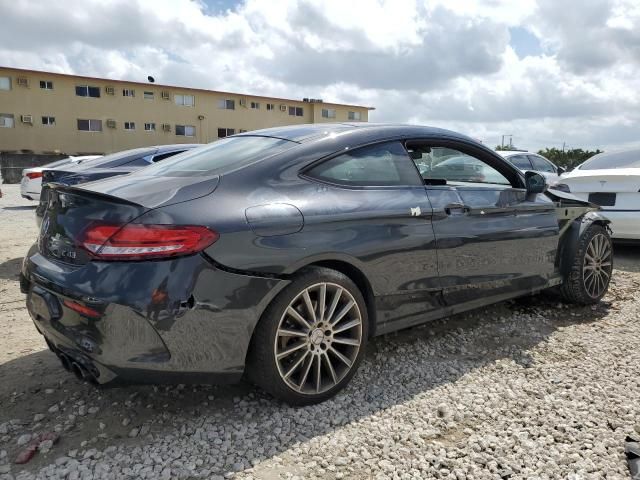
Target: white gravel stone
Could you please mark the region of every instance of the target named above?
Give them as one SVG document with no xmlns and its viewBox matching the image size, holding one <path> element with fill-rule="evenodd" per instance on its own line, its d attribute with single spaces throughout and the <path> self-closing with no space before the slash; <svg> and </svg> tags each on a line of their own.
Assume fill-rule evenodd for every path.
<svg viewBox="0 0 640 480">
<path fill-rule="evenodd" d="M 542 479 L 628 479 L 628 470 L 621 452 L 625 435 L 640 429 L 640 379 L 636 372 L 640 357 L 637 341 L 640 336 L 640 298 L 617 299 L 640 289 L 640 280 L 620 274 L 620 280 L 630 282 L 628 287 L 613 289 L 611 306 L 601 305 L 595 310 L 573 306 L 559 308 L 544 298 L 504 304 L 373 340 L 366 359 L 346 390 L 323 404 L 293 409 L 247 387 L 193 387 L 123 388 L 121 393 L 104 393 L 104 405 L 112 405 L 100 414 L 113 445 L 108 446 L 96 438 L 96 423 L 79 417 L 67 446 L 87 445 L 88 451 L 68 452 L 69 461 L 28 469 L 20 480 L 56 478 L 269 479 L 362 479 Z M 82 387 L 67 405 L 94 405 L 99 403 L 93 391 Z M 135 425 L 126 441 L 118 440 L 132 421 Z M 203 407 L 202 401 L 211 397 L 214 390 L 216 402 Z M 22 427 L 17 423 L 7 430 L 17 434 Z"/>
</svg>

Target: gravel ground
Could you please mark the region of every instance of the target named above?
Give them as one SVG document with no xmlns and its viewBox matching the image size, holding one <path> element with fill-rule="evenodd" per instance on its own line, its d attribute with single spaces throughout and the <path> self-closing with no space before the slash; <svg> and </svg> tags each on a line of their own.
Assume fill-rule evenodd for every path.
<svg viewBox="0 0 640 480">
<path fill-rule="evenodd" d="M 0 207 L 0 329 L 4 333 L 0 341 L 0 478 L 188 478 L 289 479 L 326 478 L 575 479 L 630 478 L 623 452 L 625 435 L 640 436 L 640 297 L 640 248 L 617 248 L 614 283 L 605 301 L 593 308 L 566 306 L 551 298 L 537 297 L 501 304 L 373 340 L 364 363 L 351 385 L 334 399 L 317 406 L 294 409 L 278 403 L 250 386 L 133 386 L 97 389 L 64 372 L 31 324 L 17 280 L 21 259 L 36 234 L 32 203 L 19 198 L 18 186 L 4 186 Z M 31 442 L 41 445 L 31 462 L 16 466 L 15 457 Z M 43 441 L 39 434 L 57 431 L 59 441 Z"/>
</svg>

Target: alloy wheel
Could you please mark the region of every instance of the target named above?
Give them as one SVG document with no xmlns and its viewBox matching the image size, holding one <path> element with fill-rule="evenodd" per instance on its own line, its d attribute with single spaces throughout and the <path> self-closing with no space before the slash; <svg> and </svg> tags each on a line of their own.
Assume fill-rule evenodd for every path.
<svg viewBox="0 0 640 480">
<path fill-rule="evenodd" d="M 589 243 L 584 257 L 583 268 L 583 280 L 585 289 L 592 298 L 598 298 L 604 293 L 608 285 L 610 279 L 612 267 L 612 250 L 608 238 L 601 234 L 596 234 Z"/>
<path fill-rule="evenodd" d="M 275 359 L 280 376 L 291 389 L 301 394 L 317 394 L 325 392 L 339 383 L 351 370 L 362 344 L 363 320 L 358 304 L 352 294 L 342 286 L 332 283 L 317 283 L 306 288 L 291 301 L 280 319 L 275 340 Z"/>
</svg>

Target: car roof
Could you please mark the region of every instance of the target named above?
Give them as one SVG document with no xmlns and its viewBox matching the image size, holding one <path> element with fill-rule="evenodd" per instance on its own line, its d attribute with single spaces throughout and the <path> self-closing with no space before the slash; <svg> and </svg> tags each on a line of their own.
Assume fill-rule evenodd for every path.
<svg viewBox="0 0 640 480">
<path fill-rule="evenodd" d="M 538 154 L 524 150 L 505 150 L 503 151 L 499 150 L 495 152 L 505 158 L 516 155 L 523 154 L 534 155 L 539 156 Z"/>
<path fill-rule="evenodd" d="M 308 142 L 332 135 L 343 134 L 360 134 L 364 136 L 404 136 L 415 137 L 444 136 L 454 139 L 464 140 L 479 143 L 477 140 L 453 131 L 434 127 L 403 124 L 358 122 L 352 123 L 339 123 L 304 124 L 280 127 L 275 127 L 242 133 L 234 136 L 266 136 L 280 138 L 300 143 Z"/>
<path fill-rule="evenodd" d="M 172 144 L 168 145 L 159 145 L 149 148 L 156 148 L 158 153 L 162 153 L 174 150 L 181 149 L 191 149 L 196 148 L 203 145 L 201 144 Z"/>
</svg>

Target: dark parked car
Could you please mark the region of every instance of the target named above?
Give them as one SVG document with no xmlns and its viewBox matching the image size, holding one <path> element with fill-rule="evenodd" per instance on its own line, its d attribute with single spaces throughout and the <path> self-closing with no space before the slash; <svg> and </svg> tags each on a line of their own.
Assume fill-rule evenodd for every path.
<svg viewBox="0 0 640 480">
<path fill-rule="evenodd" d="M 67 185 L 76 185 L 115 176 L 125 175 L 165 159 L 202 145 L 194 144 L 175 144 L 171 145 L 144 147 L 119 152 L 78 163 L 66 162 L 59 165 L 55 168 L 47 168 L 42 171 L 42 188 L 39 205 L 36 209 L 36 218 L 39 224 L 46 207 L 49 192 L 46 184 L 55 183 Z"/>
<path fill-rule="evenodd" d="M 607 290 L 612 270 L 612 249 L 606 220 L 597 212 L 598 207 L 561 192 L 546 192 L 545 178 L 534 172 L 523 173 L 500 156 L 472 139 L 449 131 L 424 127 L 363 124 L 324 124 L 267 129 L 233 136 L 134 173 L 80 186 L 53 186 L 37 244 L 30 249 L 23 264 L 21 283 L 33 321 L 64 365 L 80 377 L 104 383 L 120 378 L 131 381 L 160 382 L 235 382 L 244 375 L 277 397 L 293 404 L 309 404 L 331 397 L 348 383 L 361 361 L 369 337 L 556 286 L 568 301 L 584 304 L 597 303 Z M 476 183 L 477 178 L 420 176 L 417 166 L 451 153 L 480 162 L 502 183 Z"/>
</svg>

